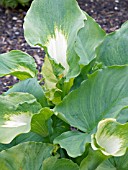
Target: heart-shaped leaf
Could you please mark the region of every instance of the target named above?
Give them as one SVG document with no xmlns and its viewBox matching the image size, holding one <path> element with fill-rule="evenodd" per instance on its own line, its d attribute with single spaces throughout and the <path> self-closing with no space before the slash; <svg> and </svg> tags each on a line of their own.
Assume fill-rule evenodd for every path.
<svg viewBox="0 0 128 170">
<path fill-rule="evenodd" d="M 99 122 L 98 127 L 96 134 L 93 134 L 92 137 L 92 146 L 94 150 L 98 150 L 99 148 L 102 152 L 102 153 L 109 156 L 109 155 L 116 156 L 120 156 L 124 155 L 128 146 L 128 123 L 124 124 L 117 123 L 115 119 L 106 119 Z"/>
<path fill-rule="evenodd" d="M 21 81 L 20 82 L 16 84 L 5 93 L 3 94 L 6 95 L 7 95 L 13 92 L 20 92 L 29 93 L 33 95 L 42 106 L 43 107 L 47 106 L 48 105 L 47 102 L 46 97 L 45 97 L 43 89 L 39 84 L 37 80 L 37 78 L 31 78 Z"/>
<path fill-rule="evenodd" d="M 31 142 L 27 142 L 18 145 L 7 150 L 0 152 L 0 161 L 1 169 L 4 170 L 26 170 L 30 169 L 33 170 L 40 170 L 42 166 L 42 162 L 47 158 L 51 156 L 52 156 L 53 145 L 49 144 L 41 143 Z"/>
<path fill-rule="evenodd" d="M 32 4 L 25 18 L 24 28 L 25 36 L 25 37 L 28 43 L 33 46 L 38 45 L 42 47 L 47 47 L 47 51 L 51 58 L 55 60 L 55 62 L 59 64 L 59 63 L 64 67 L 65 71 L 64 70 L 64 75 L 67 75 L 67 79 L 68 78 L 75 76 L 79 73 L 80 69 L 78 64 L 79 58 L 76 54 L 74 48 L 74 44 L 76 39 L 77 33 L 84 25 L 84 21 L 86 17 L 82 11 L 80 9 L 76 1 L 77 0 L 58 0 L 48 0 L 50 1 L 44 0 L 35 0 Z M 51 9 L 50 13 L 49 9 Z"/>
<path fill-rule="evenodd" d="M 73 91 L 68 95 L 67 95 L 61 103 L 55 107 L 54 111 L 57 116 L 64 120 L 72 126 L 78 128 L 78 129 L 91 135 L 91 134 L 95 132 L 98 124 L 102 119 L 107 118 L 118 118 L 121 113 L 120 111 L 127 106 L 128 106 L 128 67 L 126 66 L 115 66 L 107 68 L 97 71 L 93 74 L 89 76 L 88 80 L 84 81 L 80 86 L 79 88 Z M 78 139 L 82 142 L 81 138 Z"/>
<path fill-rule="evenodd" d="M 36 64 L 33 58 L 29 55 L 21 51 L 17 50 L 14 50 L 4 54 L 0 54 L 0 77 L 4 76 L 9 75 L 9 74 L 17 77 L 18 79 L 23 80 L 28 78 L 35 77 L 37 75 Z"/>
<path fill-rule="evenodd" d="M 103 63 L 103 64 L 107 66 L 116 65 L 123 65 L 128 64 L 128 52 L 127 54 L 128 48 L 128 22 L 125 22 L 120 29 L 115 31 L 115 32 L 108 34 L 105 38 L 102 44 L 98 47 L 97 51 L 97 55 L 98 61 Z"/>
<path fill-rule="evenodd" d="M 74 157 L 74 158 L 78 156 L 83 155 L 81 154 L 85 151 L 85 147 L 86 143 L 89 143 L 90 141 L 90 135 L 76 131 L 68 131 L 70 132 L 65 132 L 56 138 L 55 138 L 54 142 L 55 144 L 59 144 L 61 147 L 62 148 L 66 149 L 69 156 Z"/>
<path fill-rule="evenodd" d="M 100 165 L 98 167 L 96 170 L 127 170 L 128 168 L 128 149 L 127 149 L 126 153 L 124 153 L 126 154 L 120 157 L 112 157 L 106 160 Z"/>
<path fill-rule="evenodd" d="M 22 133 L 27 133 L 30 131 L 31 127 L 31 118 L 33 113 L 38 113 L 38 112 L 41 108 L 41 106 L 32 95 L 25 93 L 11 93 L 10 95 L 4 96 L 0 96 L 0 143 L 5 143 L 5 144 L 9 143 L 18 135 Z"/>
<path fill-rule="evenodd" d="M 39 113 L 34 115 L 33 115 L 31 123 L 31 130 L 36 133 L 44 137 L 45 137 L 49 135 L 48 126 L 48 121 L 51 117 L 53 115 L 53 111 L 52 111 L 48 108 L 45 108 L 41 109 Z"/>
<path fill-rule="evenodd" d="M 57 159 L 56 157 L 49 157 L 51 158 L 47 158 L 43 163 L 43 170 L 61 170 L 59 169 L 64 170 L 79 170 L 79 169 L 78 165 L 73 162 L 72 161 L 68 159 L 63 159 L 65 158 L 61 159 Z"/>
<path fill-rule="evenodd" d="M 106 35 L 104 30 L 94 21 L 94 19 L 89 16 L 85 13 L 85 14 L 87 18 L 86 22 L 85 20 L 85 24 L 84 26 L 78 33 L 75 46 L 75 50 L 78 55 L 80 58 L 80 64 L 84 65 L 88 65 L 96 56 L 96 49 L 101 43 L 104 39 L 105 35 Z"/>
</svg>

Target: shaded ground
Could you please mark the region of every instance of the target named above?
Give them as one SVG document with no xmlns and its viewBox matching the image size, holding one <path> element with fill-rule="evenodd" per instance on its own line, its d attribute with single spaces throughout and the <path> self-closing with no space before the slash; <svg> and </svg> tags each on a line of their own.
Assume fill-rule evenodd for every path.
<svg viewBox="0 0 128 170">
<path fill-rule="evenodd" d="M 5 9 L 1 7 L 0 8 L 0 54 L 15 49 L 22 50 L 28 53 L 34 57 L 38 65 L 38 69 L 40 70 L 43 62 L 43 56 L 44 56 L 43 52 L 39 49 L 32 48 L 28 45 L 27 44 L 23 36 L 23 29 L 22 27 L 23 23 L 23 19 L 26 14 L 27 9 L 14 9 L 16 10 L 9 9 Z M 78 0 L 80 7 L 84 10 L 96 20 L 102 27 L 104 29 L 108 32 L 111 32 L 117 29 L 127 20 L 128 20 L 128 0 Z M 5 78 L 0 78 L 0 93 L 7 90 L 8 86 L 9 86 L 13 84 L 17 81 L 15 77 L 9 76 Z"/>
</svg>

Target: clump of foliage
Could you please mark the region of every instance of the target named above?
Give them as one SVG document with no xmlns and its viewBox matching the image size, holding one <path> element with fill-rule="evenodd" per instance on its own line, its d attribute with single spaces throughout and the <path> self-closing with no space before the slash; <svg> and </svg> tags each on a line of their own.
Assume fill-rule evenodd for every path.
<svg viewBox="0 0 128 170">
<path fill-rule="evenodd" d="M 29 4 L 31 0 L 0 0 L 0 5 L 1 5 L 7 8 L 7 7 L 14 8 L 15 8 L 19 5 L 25 6 L 29 5 Z"/>
<path fill-rule="evenodd" d="M 81 10 L 75 0 L 34 0 L 25 18 L 24 27 L 24 34 L 27 42 L 32 46 L 39 46 L 45 50 L 45 60 L 42 69 L 42 74 L 44 78 L 44 85 L 40 85 L 37 79 L 38 72 L 36 68 L 36 64 L 33 58 L 24 52 L 16 50 L 0 55 L 0 77 L 8 75 L 16 76 L 20 81 L 7 91 L 0 96 L 0 163 L 1 169 L 6 170 L 22 169 L 25 170 L 82 170 L 106 170 L 110 169 L 127 170 L 128 168 L 128 80 L 128 22 L 124 23 L 120 29 L 110 34 L 106 34 L 105 32 L 88 14 Z"/>
</svg>

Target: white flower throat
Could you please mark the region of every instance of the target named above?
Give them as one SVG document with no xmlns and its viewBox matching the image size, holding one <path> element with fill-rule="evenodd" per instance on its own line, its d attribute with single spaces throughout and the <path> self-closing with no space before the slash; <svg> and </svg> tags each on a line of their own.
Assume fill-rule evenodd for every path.
<svg viewBox="0 0 128 170">
<path fill-rule="evenodd" d="M 65 68 L 65 72 L 67 73 L 69 68 L 69 66 L 67 62 L 67 45 L 68 47 L 67 42 L 67 40 L 65 35 L 60 31 L 59 32 L 57 28 L 55 31 L 55 33 L 54 37 L 50 38 L 48 43 L 47 46 L 48 52 L 51 58 L 53 58 L 59 65 L 59 63 Z"/>
</svg>

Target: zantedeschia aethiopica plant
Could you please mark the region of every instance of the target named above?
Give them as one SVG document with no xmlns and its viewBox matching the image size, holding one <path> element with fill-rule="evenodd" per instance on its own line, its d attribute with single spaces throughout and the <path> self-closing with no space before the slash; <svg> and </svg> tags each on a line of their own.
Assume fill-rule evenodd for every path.
<svg viewBox="0 0 128 170">
<path fill-rule="evenodd" d="M 33 170 L 103 170 L 113 169 L 128 170 L 128 165 L 128 94 L 128 22 L 122 25 L 120 29 L 110 34 L 106 34 L 104 30 L 86 13 L 79 8 L 76 0 L 34 0 L 25 18 L 24 25 L 24 33 L 26 40 L 30 46 L 38 46 L 45 51 L 45 57 L 41 73 L 44 79 L 44 85 L 40 85 L 37 79 L 38 73 L 34 59 L 29 55 L 18 50 L 8 52 L 0 55 L 0 77 L 8 75 L 16 76 L 20 81 L 0 96 L 0 165 L 2 170 L 12 170 L 16 169 Z"/>
</svg>

